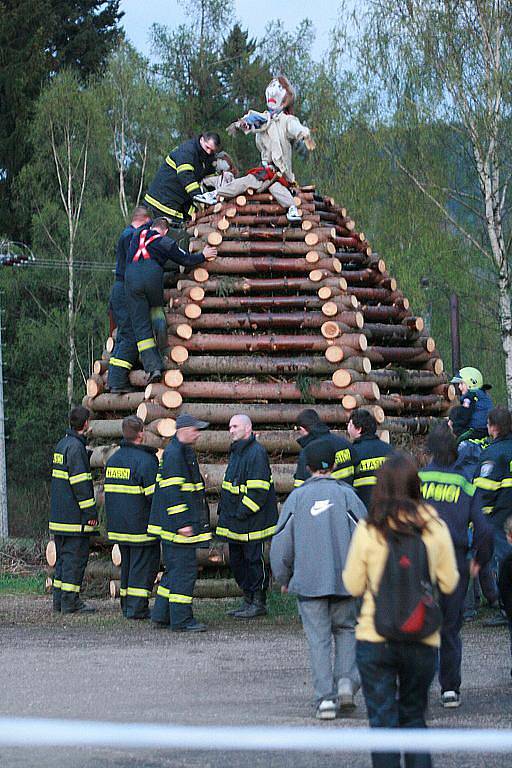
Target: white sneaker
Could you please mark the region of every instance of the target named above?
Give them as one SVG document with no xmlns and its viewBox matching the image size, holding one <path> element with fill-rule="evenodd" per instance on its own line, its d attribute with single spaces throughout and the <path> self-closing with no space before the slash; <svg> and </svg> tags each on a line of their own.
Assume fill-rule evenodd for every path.
<svg viewBox="0 0 512 768">
<path fill-rule="evenodd" d="M 215 191 L 211 192 L 209 191 L 198 195 L 194 196 L 194 200 L 198 202 L 202 203 L 206 205 L 214 205 L 217 201 L 217 196 Z"/>
<path fill-rule="evenodd" d="M 343 709 L 355 707 L 354 698 L 353 685 L 351 680 L 347 678 L 341 678 L 338 682 L 338 699 L 339 707 Z"/>
<path fill-rule="evenodd" d="M 301 221 L 302 219 L 302 215 L 297 206 L 293 205 L 291 206 L 290 206 L 286 215 L 287 219 L 290 221 Z"/>
<path fill-rule="evenodd" d="M 319 704 L 316 711 L 316 718 L 323 720 L 330 720 L 335 719 L 337 707 L 335 701 L 331 699 L 323 699 Z"/>
<path fill-rule="evenodd" d="M 459 708 L 461 701 L 459 692 L 453 691 L 445 691 L 441 696 L 441 700 L 443 708 Z"/>
</svg>

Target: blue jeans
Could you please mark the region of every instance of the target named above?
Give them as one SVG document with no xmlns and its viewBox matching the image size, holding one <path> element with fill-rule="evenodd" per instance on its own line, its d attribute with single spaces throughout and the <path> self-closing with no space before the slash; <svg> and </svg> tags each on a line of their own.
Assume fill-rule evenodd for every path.
<svg viewBox="0 0 512 768">
<path fill-rule="evenodd" d="M 435 674 L 437 649 L 419 642 L 415 643 L 394 641 L 376 642 L 357 641 L 356 650 L 356 658 L 362 682 L 362 686 L 370 727 L 393 728 L 399 727 L 410 728 L 426 728 L 425 716 L 428 700 L 428 690 Z M 372 753 L 372 768 L 401 768 L 400 753 Z M 419 753 L 405 753 L 405 768 L 431 768 L 432 762 L 429 754 Z"/>
</svg>

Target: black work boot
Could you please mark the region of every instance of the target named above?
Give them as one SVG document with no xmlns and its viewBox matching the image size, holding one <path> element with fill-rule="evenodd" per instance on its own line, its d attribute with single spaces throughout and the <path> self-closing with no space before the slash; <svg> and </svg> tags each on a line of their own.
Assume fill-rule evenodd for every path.
<svg viewBox="0 0 512 768">
<path fill-rule="evenodd" d="M 266 594 L 262 591 L 258 591 L 254 593 L 253 602 L 245 610 L 237 611 L 234 615 L 235 618 L 246 619 L 250 619 L 262 616 L 267 615 L 267 609 L 265 604 L 266 600 Z"/>
<path fill-rule="evenodd" d="M 246 610 L 250 607 L 253 601 L 253 594 L 248 592 L 244 592 L 244 598 L 238 606 L 231 610 L 227 611 L 227 615 L 236 616 L 237 614 Z"/>
</svg>

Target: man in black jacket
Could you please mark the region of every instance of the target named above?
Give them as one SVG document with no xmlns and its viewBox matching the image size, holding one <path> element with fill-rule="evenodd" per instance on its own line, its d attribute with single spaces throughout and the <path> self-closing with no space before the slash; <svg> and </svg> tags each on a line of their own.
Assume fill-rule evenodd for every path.
<svg viewBox="0 0 512 768">
<path fill-rule="evenodd" d="M 269 570 L 264 560 L 264 541 L 274 534 L 278 517 L 277 502 L 267 452 L 257 441 L 252 431 L 252 423 L 247 415 L 241 414 L 232 417 L 229 426 L 232 443 L 228 464 L 222 485 L 219 506 L 219 517 L 216 534 L 229 542 L 230 567 L 237 583 L 244 593 L 244 600 L 241 607 L 229 613 L 237 618 L 251 619 L 267 613 L 265 605 L 269 579 Z"/>
<path fill-rule="evenodd" d="M 189 253 L 181 249 L 167 234 L 169 227 L 166 218 L 158 218 L 147 227 L 136 231 L 132 239 L 127 261 L 125 276 L 125 290 L 130 319 L 144 370 L 149 373 L 149 383 L 160 380 L 164 363 L 154 338 L 162 339 L 161 346 L 166 347 L 167 331 L 166 321 L 163 307 L 163 267 L 168 259 L 184 266 L 192 266 L 215 258 L 217 254 L 216 248 L 206 245 L 202 253 Z"/>
<path fill-rule="evenodd" d="M 356 409 L 352 414 L 347 427 L 347 432 L 352 441 L 352 454 L 354 462 L 354 471 L 353 486 L 361 500 L 368 510 L 376 480 L 376 474 L 379 469 L 393 451 L 392 446 L 379 438 L 376 433 L 377 423 L 373 415 L 365 409 Z"/>
<path fill-rule="evenodd" d="M 121 553 L 121 573 L 120 596 L 121 608 L 125 617 L 131 619 L 149 619 L 149 600 L 160 562 L 160 545 L 158 537 L 146 533 L 158 466 L 155 449 L 143 445 L 143 421 L 136 416 L 127 416 L 122 423 L 123 440 L 118 451 L 107 461 L 104 484 L 108 537 L 111 541 L 118 543 Z"/>
<path fill-rule="evenodd" d="M 206 177 L 215 172 L 214 163 L 215 155 L 220 149 L 221 142 L 218 133 L 207 131 L 197 137 L 184 142 L 170 152 L 160 167 L 144 199 L 155 211 L 157 216 L 165 216 L 173 228 L 179 230 L 195 210 L 194 198 L 198 197 L 202 192 L 200 182 Z"/>
<path fill-rule="evenodd" d="M 165 449 L 149 520 L 148 533 L 160 535 L 165 569 L 157 594 L 151 619 L 157 624 L 167 626 L 176 631 L 202 632 L 207 629 L 206 625 L 197 621 L 193 616 L 192 607 L 193 594 L 197 575 L 196 548 L 211 539 L 208 509 L 206 502 L 204 484 L 193 447 L 201 431 L 209 426 L 207 422 L 200 421 L 183 412 L 176 420 L 176 433 Z"/>
<path fill-rule="evenodd" d="M 305 448 L 316 440 L 328 441 L 332 446 L 335 453 L 335 466 L 331 477 L 352 484 L 354 469 L 351 444 L 341 436 L 333 434 L 314 409 L 305 409 L 299 415 L 296 422 L 301 436 L 297 440 L 301 448 L 294 477 L 294 487 L 300 487 L 311 475 L 307 467 L 305 456 Z"/>
<path fill-rule="evenodd" d="M 71 410 L 69 417 L 70 428 L 56 446 L 53 456 L 49 528 L 54 536 L 56 548 L 56 561 L 53 585 L 53 608 L 55 612 L 70 613 L 89 613 L 95 611 L 80 599 L 80 591 L 89 554 L 89 543 L 90 535 L 95 533 L 98 522 L 89 458 L 86 449 L 85 434 L 88 428 L 89 410 L 80 406 Z"/>
</svg>

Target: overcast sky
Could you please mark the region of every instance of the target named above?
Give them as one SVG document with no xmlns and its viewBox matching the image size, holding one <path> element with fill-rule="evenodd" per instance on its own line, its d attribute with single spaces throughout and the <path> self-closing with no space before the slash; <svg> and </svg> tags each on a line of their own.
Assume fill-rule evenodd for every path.
<svg viewBox="0 0 512 768">
<path fill-rule="evenodd" d="M 315 26 L 317 37 L 313 52 L 314 58 L 320 59 L 328 44 L 329 31 L 335 24 L 340 3 L 336 0 L 235 0 L 236 16 L 244 28 L 248 28 L 251 35 L 258 37 L 262 35 L 267 21 L 277 18 L 281 19 L 288 30 L 293 30 L 302 19 L 309 18 Z M 176 0 L 153 0 L 147 3 L 140 0 L 121 0 L 120 9 L 126 13 L 121 22 L 131 43 L 144 55 L 150 56 L 149 40 L 151 24 L 158 23 L 173 28 L 187 20 L 186 7 Z"/>
</svg>

